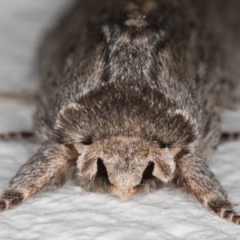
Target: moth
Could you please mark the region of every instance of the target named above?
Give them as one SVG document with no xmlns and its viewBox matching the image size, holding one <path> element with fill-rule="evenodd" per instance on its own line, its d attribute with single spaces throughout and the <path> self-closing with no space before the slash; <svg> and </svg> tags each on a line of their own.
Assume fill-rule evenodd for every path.
<svg viewBox="0 0 240 240">
<path fill-rule="evenodd" d="M 47 35 L 44 40 L 39 52 L 39 70 L 41 85 L 38 94 L 38 105 L 34 120 L 34 134 L 42 144 L 40 148 L 20 169 L 0 198 L 0 210 L 8 209 L 21 202 L 26 200 L 41 190 L 47 188 L 58 188 L 64 185 L 73 170 L 80 185 L 88 191 L 108 192 L 124 200 L 130 199 L 136 194 L 156 191 L 167 183 L 177 189 L 194 196 L 205 206 L 210 208 L 221 217 L 240 225 L 240 216 L 234 211 L 225 191 L 207 164 L 218 144 L 221 136 L 219 114 L 220 110 L 232 104 L 232 92 L 239 82 L 239 70 L 237 57 L 240 52 L 237 34 L 239 19 L 238 14 L 234 17 L 232 10 L 240 5 L 238 1 L 206 0 L 197 1 L 187 0 L 103 0 L 99 1 L 89 0 L 77 1 L 73 7 Z"/>
</svg>

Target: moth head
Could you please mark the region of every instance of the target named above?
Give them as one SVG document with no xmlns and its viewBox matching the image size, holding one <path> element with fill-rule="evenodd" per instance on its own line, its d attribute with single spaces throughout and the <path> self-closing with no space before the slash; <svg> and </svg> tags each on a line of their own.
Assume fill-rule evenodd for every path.
<svg viewBox="0 0 240 240">
<path fill-rule="evenodd" d="M 94 179 L 98 171 L 98 161 L 102 161 L 102 162 L 106 169 L 108 179 L 110 183 L 110 192 L 124 200 L 128 200 L 136 193 L 139 186 L 144 183 L 144 173 L 150 164 L 153 164 L 152 178 L 157 178 L 163 182 L 168 182 L 174 177 L 175 165 L 174 157 L 179 151 L 179 149 L 160 148 L 156 143 L 150 143 L 138 138 L 118 137 L 107 139 L 82 147 L 78 147 L 82 154 L 78 157 L 77 164 L 79 175 L 84 178 Z"/>
</svg>

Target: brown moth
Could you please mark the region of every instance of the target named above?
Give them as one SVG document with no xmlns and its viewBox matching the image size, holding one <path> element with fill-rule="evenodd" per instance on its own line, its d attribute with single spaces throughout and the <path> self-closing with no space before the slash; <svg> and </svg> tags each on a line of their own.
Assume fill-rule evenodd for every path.
<svg viewBox="0 0 240 240">
<path fill-rule="evenodd" d="M 192 194 L 205 206 L 209 207 L 222 218 L 240 225 L 240 216 L 235 213 L 222 187 L 208 166 L 208 161 L 218 144 L 220 138 L 219 113 L 222 107 L 231 105 L 231 93 L 239 81 L 239 68 L 236 60 L 240 52 L 238 41 L 239 32 L 238 15 L 234 16 L 232 10 L 240 5 L 238 1 L 206 0 L 197 1 L 189 0 L 90 0 L 77 2 L 72 9 L 46 37 L 41 47 L 39 55 L 39 67 L 41 79 L 41 87 L 38 94 L 38 109 L 34 118 L 35 134 L 42 144 L 41 148 L 21 168 L 2 195 L 0 201 L 0 210 L 5 210 L 29 198 L 46 187 L 54 188 L 63 186 L 73 168 L 81 186 L 89 191 L 110 192 L 126 201 L 138 193 L 148 193 L 158 189 L 167 183 L 184 192 Z"/>
</svg>

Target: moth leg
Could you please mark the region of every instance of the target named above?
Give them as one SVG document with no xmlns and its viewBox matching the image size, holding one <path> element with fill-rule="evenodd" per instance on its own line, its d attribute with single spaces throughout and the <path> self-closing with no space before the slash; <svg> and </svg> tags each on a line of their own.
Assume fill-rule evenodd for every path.
<svg viewBox="0 0 240 240">
<path fill-rule="evenodd" d="M 75 160 L 72 156 L 70 149 L 62 145 L 53 144 L 51 145 L 46 145 L 39 149 L 37 153 L 32 156 L 20 169 L 16 175 L 11 181 L 9 187 L 3 193 L 0 199 L 0 211 L 7 209 L 21 202 L 26 200 L 41 190 L 48 187 L 57 188 L 63 186 L 67 180 L 69 173 L 70 168 L 75 164 Z"/>
<path fill-rule="evenodd" d="M 221 135 L 220 142 L 222 143 L 230 141 L 233 141 L 240 140 L 240 132 L 236 132 L 232 133 L 222 132 Z"/>
<path fill-rule="evenodd" d="M 0 135 L 0 141 L 8 141 L 13 140 L 28 139 L 32 139 L 34 137 L 34 133 L 32 132 L 9 132 L 11 133 L 1 134 Z"/>
<path fill-rule="evenodd" d="M 177 169 L 173 181 L 173 183 L 176 188 L 193 195 L 205 206 L 209 207 L 217 214 L 222 218 L 240 225 L 240 217 L 233 209 L 232 205 L 229 201 L 226 194 L 218 180 L 215 177 L 213 173 L 207 165 L 205 160 L 198 157 L 188 154 L 181 158 L 177 160 Z"/>
</svg>

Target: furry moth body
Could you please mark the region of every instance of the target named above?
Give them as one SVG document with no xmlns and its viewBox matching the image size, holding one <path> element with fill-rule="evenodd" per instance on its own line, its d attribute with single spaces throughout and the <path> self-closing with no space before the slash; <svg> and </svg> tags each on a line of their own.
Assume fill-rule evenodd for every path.
<svg viewBox="0 0 240 240">
<path fill-rule="evenodd" d="M 231 101 L 229 95 L 237 83 L 238 69 L 234 64 L 232 48 L 236 54 L 236 41 L 231 36 L 231 31 L 226 35 L 219 26 L 227 25 L 220 15 L 222 8 L 220 1 L 160 0 L 131 0 L 117 1 L 108 0 L 96 1 L 78 1 L 73 8 L 47 36 L 40 50 L 39 66 L 42 80 L 38 96 L 38 109 L 34 118 L 35 134 L 43 145 L 26 163 L 12 180 L 0 199 L 0 210 L 7 209 L 29 198 L 42 189 L 49 187 L 61 187 L 67 180 L 71 169 L 75 168 L 77 178 L 81 186 L 90 191 L 109 192 L 123 199 L 129 199 L 135 194 L 155 191 L 165 183 L 170 183 L 176 188 L 193 195 L 204 205 L 209 207 L 222 218 L 240 224 L 240 216 L 235 213 L 223 189 L 208 166 L 207 161 L 218 143 L 220 134 L 219 119 L 219 109 Z"/>
</svg>

